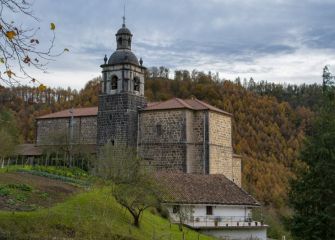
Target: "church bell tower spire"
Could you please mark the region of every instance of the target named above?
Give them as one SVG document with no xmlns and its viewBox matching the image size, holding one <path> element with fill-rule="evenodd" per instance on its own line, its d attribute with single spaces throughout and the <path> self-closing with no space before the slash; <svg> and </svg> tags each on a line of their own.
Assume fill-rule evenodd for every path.
<svg viewBox="0 0 335 240">
<path fill-rule="evenodd" d="M 109 58 L 105 57 L 104 62 L 101 66 L 102 70 L 101 93 L 99 96 L 99 100 L 97 122 L 97 141 L 98 149 L 107 143 L 118 144 L 135 147 L 137 143 L 137 129 L 138 111 L 146 106 L 146 101 L 144 95 L 144 75 L 146 68 L 142 65 L 143 61 L 139 62 L 135 54 L 131 51 L 132 35 L 131 31 L 126 27 L 125 6 L 124 10 L 122 26 L 116 33 L 116 50 Z"/>
</svg>

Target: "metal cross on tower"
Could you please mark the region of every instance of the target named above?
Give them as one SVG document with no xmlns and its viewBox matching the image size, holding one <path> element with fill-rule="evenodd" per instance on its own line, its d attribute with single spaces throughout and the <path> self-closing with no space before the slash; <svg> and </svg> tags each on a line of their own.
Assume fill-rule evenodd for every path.
<svg viewBox="0 0 335 240">
<path fill-rule="evenodd" d="M 125 18 L 126 12 L 126 4 L 124 1 L 124 13 L 122 18 L 123 20 L 123 25 L 121 26 L 125 27 L 125 23 L 126 17 Z"/>
</svg>

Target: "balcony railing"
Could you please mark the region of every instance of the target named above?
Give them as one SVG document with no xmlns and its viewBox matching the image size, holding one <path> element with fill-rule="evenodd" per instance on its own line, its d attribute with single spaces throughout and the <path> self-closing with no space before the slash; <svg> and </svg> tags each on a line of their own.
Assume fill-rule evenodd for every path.
<svg viewBox="0 0 335 240">
<path fill-rule="evenodd" d="M 255 221 L 254 221 L 250 218 L 241 217 L 237 216 L 226 216 L 222 217 L 216 216 L 195 216 L 182 222 L 186 225 L 193 228 L 227 228 L 244 228 L 257 227 L 261 227 L 266 226 L 263 222 Z M 177 222 L 179 221 L 174 221 Z"/>
</svg>

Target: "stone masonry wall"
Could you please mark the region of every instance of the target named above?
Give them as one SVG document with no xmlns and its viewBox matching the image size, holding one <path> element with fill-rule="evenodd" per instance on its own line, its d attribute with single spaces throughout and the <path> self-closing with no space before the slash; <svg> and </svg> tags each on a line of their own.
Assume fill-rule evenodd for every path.
<svg viewBox="0 0 335 240">
<path fill-rule="evenodd" d="M 241 156 L 237 155 L 233 155 L 233 180 L 240 188 L 242 185 L 242 171 Z"/>
<path fill-rule="evenodd" d="M 59 144 L 60 143 L 53 142 L 57 137 L 54 136 L 63 136 L 58 139 L 67 139 L 68 142 L 70 138 L 70 118 L 53 118 L 51 119 L 38 119 L 37 122 L 36 137 L 36 141 L 37 145 Z M 75 117 L 73 127 L 73 137 L 72 142 L 75 144 L 96 144 L 97 120 L 96 116 L 84 116 L 82 117 Z"/>
<path fill-rule="evenodd" d="M 104 145 L 108 142 L 113 142 L 116 144 L 121 144 L 133 147 L 136 147 L 137 143 L 138 115 L 139 108 L 145 107 L 146 101 L 144 97 L 135 95 L 128 93 L 120 93 L 122 94 L 106 95 L 100 95 L 99 98 L 98 114 L 97 119 L 98 128 L 97 131 L 97 145 L 100 147 Z"/>
<path fill-rule="evenodd" d="M 231 124 L 231 117 L 221 114 L 214 112 L 209 112 L 209 157 L 210 161 L 209 166 L 209 174 L 221 174 L 225 175 L 228 179 L 233 180 L 233 163 L 232 156 L 233 152 L 232 145 L 232 138 L 231 131 L 232 133 Z"/>
<path fill-rule="evenodd" d="M 208 161 L 208 155 L 206 152 L 207 147 L 204 143 L 204 134 L 206 133 L 204 130 L 206 119 L 207 111 L 191 111 L 187 110 L 186 115 L 187 129 L 186 127 L 187 135 L 187 142 L 186 140 L 187 146 L 187 173 L 205 174 L 205 167 Z"/>
<path fill-rule="evenodd" d="M 184 110 L 163 110 L 161 111 L 146 111 L 140 112 L 139 150 L 140 156 L 146 160 L 147 164 L 157 169 L 162 169 L 170 171 L 186 171 L 186 118 Z"/>
</svg>

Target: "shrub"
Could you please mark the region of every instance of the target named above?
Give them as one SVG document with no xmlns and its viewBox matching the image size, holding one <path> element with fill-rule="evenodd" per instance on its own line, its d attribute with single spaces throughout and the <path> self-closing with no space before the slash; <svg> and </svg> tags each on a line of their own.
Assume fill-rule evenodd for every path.
<svg viewBox="0 0 335 240">
<path fill-rule="evenodd" d="M 9 191 L 8 187 L 4 186 L 0 186 L 0 197 L 4 197 L 9 195 L 10 193 L 10 189 Z"/>
</svg>

